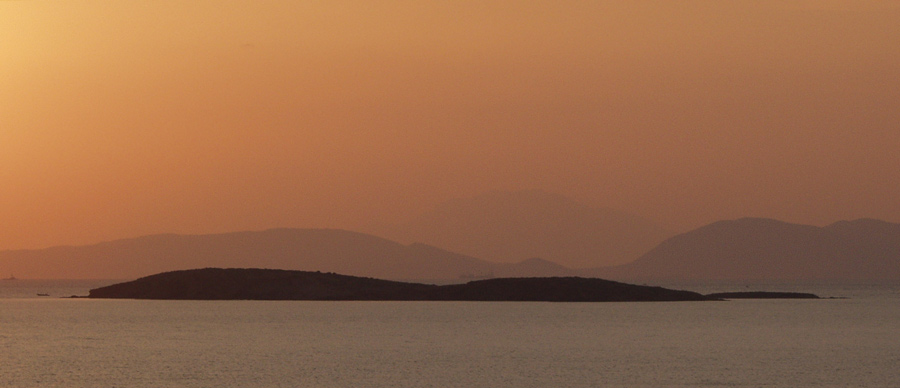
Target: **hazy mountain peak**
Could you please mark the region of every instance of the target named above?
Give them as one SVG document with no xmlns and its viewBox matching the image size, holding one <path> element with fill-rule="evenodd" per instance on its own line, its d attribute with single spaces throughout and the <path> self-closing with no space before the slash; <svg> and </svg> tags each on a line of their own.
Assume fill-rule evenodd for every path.
<svg viewBox="0 0 900 388">
<path fill-rule="evenodd" d="M 373 232 L 403 242 L 420 242 L 472 256 L 500 262 L 517 262 L 530 257 L 542 257 L 569 267 L 592 267 L 617 264 L 632 261 L 674 233 L 646 219 L 611 209 L 590 207 L 561 195 L 540 190 L 521 190 L 517 191 L 493 191 L 476 196 L 448 201 L 421 215 L 408 224 L 378 229 Z"/>
<path fill-rule="evenodd" d="M 736 220 L 719 221 L 669 239 L 634 262 L 617 267 L 597 270 L 596 275 L 624 279 L 737 279 L 757 280 L 836 279 L 900 279 L 900 225 L 877 220 L 867 219 L 837 222 L 824 228 L 759 218 L 745 218 Z"/>
<path fill-rule="evenodd" d="M 526 259 L 520 262 L 521 264 L 536 265 L 558 265 L 558 264 L 545 260 L 541 258 L 535 258 L 537 257 L 533 258 Z"/>
<path fill-rule="evenodd" d="M 779 227 L 791 225 L 790 223 L 775 219 L 758 217 L 744 217 L 730 220 L 720 220 L 697 229 L 735 228 L 734 227 L 744 228 L 749 227 Z"/>
<path fill-rule="evenodd" d="M 469 214 L 474 213 L 486 218 L 514 217 L 518 219 L 537 218 L 541 220 L 550 221 L 563 216 L 575 216 L 586 211 L 599 214 L 618 221 L 639 222 L 652 226 L 652 222 L 641 217 L 605 207 L 595 207 L 584 204 L 562 195 L 537 189 L 510 191 L 492 191 L 471 197 L 453 199 L 438 205 L 430 212 L 420 215 L 419 219 L 426 219 L 432 217 L 437 213 Z"/>
<path fill-rule="evenodd" d="M 458 274 L 468 272 L 490 272 L 493 263 L 424 245 L 406 246 L 397 242 L 368 234 L 338 229 L 298 229 L 281 228 L 268 230 L 195 235 L 162 234 L 112 241 L 93 245 L 37 250 L 0 252 L 0 265 L 18 276 L 33 278 L 132 278 L 156 272 L 192 268 L 215 267 L 257 267 L 346 273 L 355 275 L 401 279 L 430 279 L 455 278 Z"/>
</svg>

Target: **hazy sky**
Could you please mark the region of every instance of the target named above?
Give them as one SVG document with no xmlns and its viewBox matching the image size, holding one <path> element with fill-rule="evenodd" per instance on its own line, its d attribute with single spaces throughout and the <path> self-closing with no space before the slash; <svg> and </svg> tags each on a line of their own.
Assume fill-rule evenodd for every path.
<svg viewBox="0 0 900 388">
<path fill-rule="evenodd" d="M 0 249 L 88 243 L 160 232 L 205 233 L 286 226 L 356 228 L 366 224 L 399 221 L 451 198 L 472 196 L 488 190 L 544 189 L 587 203 L 634 213 L 684 231 L 719 219 L 756 216 L 817 225 L 867 216 L 900 223 L 900 8 L 897 1 L 362 1 L 66 1 L 0 1 Z"/>
</svg>

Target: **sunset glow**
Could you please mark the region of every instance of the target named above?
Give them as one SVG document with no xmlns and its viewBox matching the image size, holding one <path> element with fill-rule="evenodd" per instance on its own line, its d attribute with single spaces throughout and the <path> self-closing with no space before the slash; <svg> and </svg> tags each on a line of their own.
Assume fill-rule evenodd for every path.
<svg viewBox="0 0 900 388">
<path fill-rule="evenodd" d="M 706 1 L 418 2 L 169 1 L 79 2 L 3 1 L 0 8 L 0 250 L 89 243 L 153 233 L 207 233 L 288 226 L 358 229 L 406 220 L 446 200 L 494 190 L 540 189 L 563 194 L 594 206 L 620 209 L 684 230 L 722 219 L 757 216 L 818 225 L 866 216 L 900 223 L 900 77 L 899 72 L 900 9 L 889 1 Z"/>
<path fill-rule="evenodd" d="M 0 387 L 14 387 L 675 387 L 900 387 L 900 49 L 900 0 L 56 0 L 0 0 L 0 350 Z"/>
</svg>

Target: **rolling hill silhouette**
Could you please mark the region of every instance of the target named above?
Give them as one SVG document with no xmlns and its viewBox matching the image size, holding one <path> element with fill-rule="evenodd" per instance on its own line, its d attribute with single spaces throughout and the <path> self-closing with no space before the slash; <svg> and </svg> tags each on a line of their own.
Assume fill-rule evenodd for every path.
<svg viewBox="0 0 900 388">
<path fill-rule="evenodd" d="M 493 192 L 470 198 L 449 201 L 405 225 L 376 228 L 372 233 L 403 242 L 420 242 L 496 262 L 517 262 L 527 258 L 538 257 L 572 268 L 589 268 L 627 263 L 636 259 L 675 233 L 642 218 L 610 209 L 589 207 L 559 195 L 536 190 L 508 192 Z"/>
<path fill-rule="evenodd" d="M 900 224 L 868 219 L 838 222 L 825 227 L 792 224 L 769 219 L 747 218 L 731 221 L 720 221 L 668 239 L 632 263 L 600 268 L 572 269 L 544 259 L 532 258 L 515 263 L 496 263 L 419 243 L 407 245 L 367 234 L 335 229 L 275 229 L 263 231 L 200 235 L 155 235 L 76 247 L 67 246 L 36 250 L 0 251 L 0 271 L 22 278 L 93 279 L 130 279 L 162 272 L 206 267 L 257 268 L 333 272 L 349 275 L 399 280 L 468 280 L 492 277 L 535 277 L 568 276 L 596 277 L 626 281 L 645 280 L 900 280 Z"/>
<path fill-rule="evenodd" d="M 135 278 L 158 272 L 207 267 L 249 267 L 331 272 L 389 279 L 458 279 L 462 277 L 519 276 L 564 276 L 572 273 L 565 268 L 542 260 L 526 260 L 520 263 L 494 263 L 421 244 L 405 245 L 368 234 L 332 229 L 274 229 L 265 231 L 199 235 L 154 235 L 75 247 L 57 247 L 39 250 L 0 251 L 0 270 L 15 274 L 21 278 L 85 278 L 122 279 Z"/>
<path fill-rule="evenodd" d="M 591 270 L 590 275 L 615 279 L 640 280 L 690 279 L 747 280 L 861 280 L 900 279 L 900 224 L 870 219 L 842 221 L 823 227 L 793 224 L 770 219 L 744 218 L 730 221 L 720 221 L 671 238 L 632 263 L 614 267 Z"/>
</svg>

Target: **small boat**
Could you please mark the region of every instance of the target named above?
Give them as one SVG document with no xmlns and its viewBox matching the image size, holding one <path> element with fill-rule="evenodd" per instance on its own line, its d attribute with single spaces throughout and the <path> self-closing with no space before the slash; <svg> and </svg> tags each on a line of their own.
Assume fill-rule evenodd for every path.
<svg viewBox="0 0 900 388">
<path fill-rule="evenodd" d="M 37 296 L 46 297 L 50 296 L 49 294 L 45 293 L 38 293 Z"/>
</svg>

